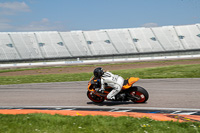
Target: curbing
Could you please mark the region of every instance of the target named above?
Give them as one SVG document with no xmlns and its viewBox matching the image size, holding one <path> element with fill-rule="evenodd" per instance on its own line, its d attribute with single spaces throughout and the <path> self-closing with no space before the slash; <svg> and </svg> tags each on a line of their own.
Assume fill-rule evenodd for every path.
<svg viewBox="0 0 200 133">
<path fill-rule="evenodd" d="M 115 117 L 126 116 L 138 118 L 149 118 L 155 120 L 162 121 L 166 121 L 183 122 L 200 122 L 200 116 L 196 115 L 185 115 L 167 114 L 156 114 L 146 113 L 128 112 L 115 112 L 97 111 L 90 111 L 72 110 L 45 110 L 27 109 L 21 109 L 23 110 L 15 109 L 1 109 L 0 112 L 0 114 L 12 114 L 14 115 L 19 114 L 23 114 L 40 113 L 44 113 L 53 115 L 58 114 L 62 115 L 79 116 L 83 116 L 90 115 L 94 116 L 96 115 L 111 116 Z"/>
</svg>

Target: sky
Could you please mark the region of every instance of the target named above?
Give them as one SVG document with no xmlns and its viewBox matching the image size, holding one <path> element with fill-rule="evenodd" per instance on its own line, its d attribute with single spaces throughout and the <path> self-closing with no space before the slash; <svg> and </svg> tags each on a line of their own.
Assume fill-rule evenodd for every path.
<svg viewBox="0 0 200 133">
<path fill-rule="evenodd" d="M 80 30 L 84 31 L 106 29 L 134 28 L 141 27 L 155 27 L 159 26 L 180 25 L 188 25 L 193 24 L 200 23 L 200 0 L 0 0 L 0 32 L 11 32 L 46 31 L 73 31 Z"/>
</svg>

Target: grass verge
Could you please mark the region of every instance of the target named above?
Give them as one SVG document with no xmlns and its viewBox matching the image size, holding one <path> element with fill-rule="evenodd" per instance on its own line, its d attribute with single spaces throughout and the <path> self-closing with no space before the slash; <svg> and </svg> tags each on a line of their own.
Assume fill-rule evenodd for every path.
<svg viewBox="0 0 200 133">
<path fill-rule="evenodd" d="M 149 68 L 133 69 L 123 70 L 117 71 L 113 71 L 113 73 L 115 73 L 119 75 L 122 75 L 124 78 L 132 76 L 137 77 L 139 77 L 145 79 L 162 78 L 200 78 L 200 64 L 195 64 L 193 65 L 177 65 L 171 66 L 159 67 Z"/>
<path fill-rule="evenodd" d="M 139 118 L 127 117 L 123 116 L 123 117 L 100 116 L 66 116 L 60 115 L 38 114 L 16 115 L 6 115 L 0 114 L 1 121 L 0 122 L 0 132 L 14 133 L 15 132 L 20 133 L 25 132 L 30 133 L 34 132 L 51 133 L 91 133 L 95 132 L 108 133 L 133 133 L 131 132 L 138 133 L 162 133 L 160 132 L 167 133 L 195 133 L 200 132 L 200 123 L 196 122 L 187 122 L 183 123 L 168 121 L 157 121 L 147 118 Z"/>
<path fill-rule="evenodd" d="M 110 71 L 116 74 L 120 75 L 124 78 L 127 78 L 132 76 L 135 77 L 139 77 L 143 79 L 162 78 L 200 78 L 200 64 L 196 64 L 192 65 L 179 65 L 163 67 L 146 68 L 136 69 L 128 69 L 126 70 Z M 0 76 L 0 85 L 13 84 L 33 83 L 59 82 L 76 81 L 88 81 L 92 75 L 92 73 L 76 73 L 72 74 L 59 74 L 39 75 L 34 75 L 14 76 Z"/>
</svg>

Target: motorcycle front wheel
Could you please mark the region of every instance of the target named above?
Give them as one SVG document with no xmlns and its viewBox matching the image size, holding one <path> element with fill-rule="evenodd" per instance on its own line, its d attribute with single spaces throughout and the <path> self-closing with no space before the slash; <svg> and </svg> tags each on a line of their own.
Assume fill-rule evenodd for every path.
<svg viewBox="0 0 200 133">
<path fill-rule="evenodd" d="M 104 101 L 104 97 L 101 97 L 94 94 L 89 91 L 87 93 L 87 97 L 92 101 L 96 103 L 102 103 Z"/>
</svg>

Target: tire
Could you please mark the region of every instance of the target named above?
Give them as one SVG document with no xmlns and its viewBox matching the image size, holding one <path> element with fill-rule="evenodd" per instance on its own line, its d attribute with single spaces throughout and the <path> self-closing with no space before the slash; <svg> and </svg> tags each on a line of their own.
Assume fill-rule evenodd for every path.
<svg viewBox="0 0 200 133">
<path fill-rule="evenodd" d="M 102 103 L 104 101 L 104 97 L 102 97 L 92 94 L 91 96 L 90 91 L 87 92 L 87 97 L 92 101 L 96 103 Z"/>
<path fill-rule="evenodd" d="M 144 103 L 148 100 L 149 96 L 148 92 L 142 87 L 138 86 L 133 86 L 135 87 L 130 88 L 129 94 L 132 95 L 133 95 L 139 98 L 139 100 L 136 99 L 132 100 L 133 102 L 138 103 Z"/>
</svg>

